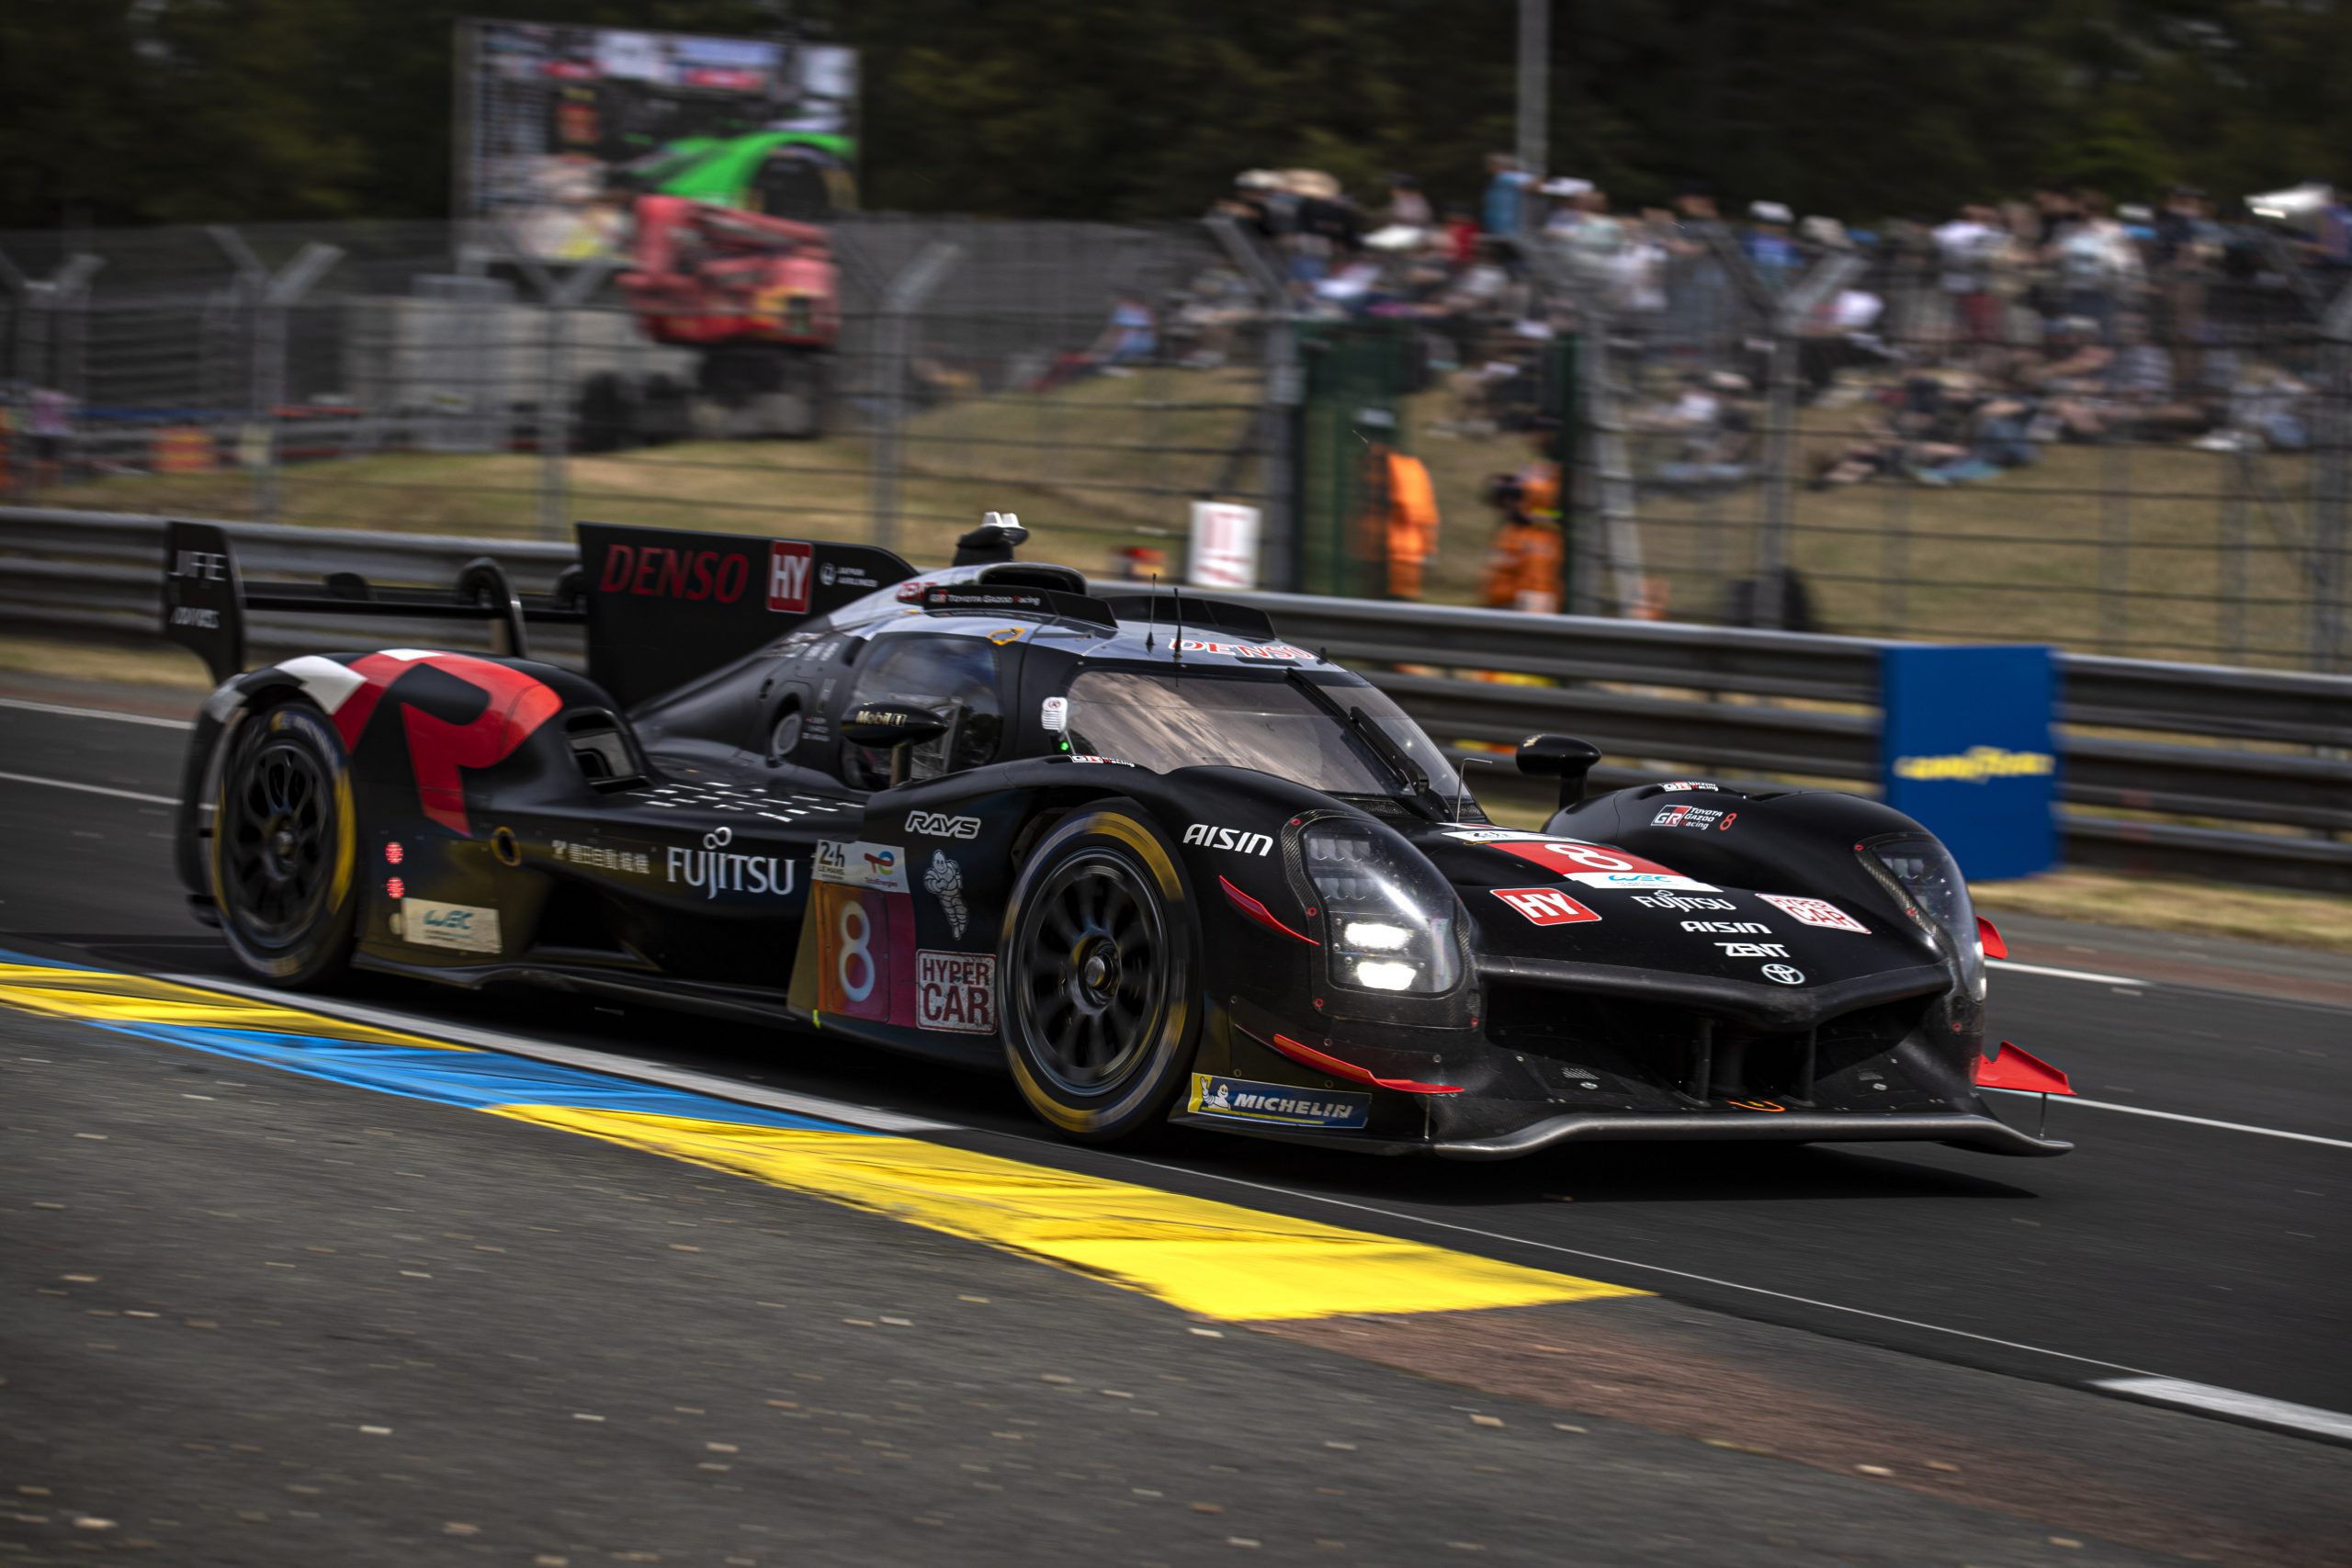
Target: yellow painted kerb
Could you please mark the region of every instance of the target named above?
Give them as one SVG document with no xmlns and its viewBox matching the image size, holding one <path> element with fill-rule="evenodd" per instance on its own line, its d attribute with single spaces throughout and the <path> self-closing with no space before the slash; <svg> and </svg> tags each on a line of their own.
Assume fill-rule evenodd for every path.
<svg viewBox="0 0 2352 1568">
<path fill-rule="evenodd" d="M 1188 1311 L 1222 1319 L 1256 1320 L 1496 1308 L 1646 1294 L 1628 1288 L 1529 1269 L 1452 1250 L 915 1140 L 741 1125 L 639 1112 L 517 1105 L 492 1112 L 684 1159 L 1029 1256 L 1158 1297 Z"/>
</svg>

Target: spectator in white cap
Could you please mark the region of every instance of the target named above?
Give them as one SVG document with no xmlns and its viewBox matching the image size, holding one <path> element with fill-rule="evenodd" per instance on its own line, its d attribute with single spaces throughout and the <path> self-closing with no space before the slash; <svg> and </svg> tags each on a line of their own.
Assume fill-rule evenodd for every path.
<svg viewBox="0 0 2352 1568">
<path fill-rule="evenodd" d="M 1801 268 L 1800 253 L 1789 231 L 1794 217 L 1788 207 L 1777 201 L 1757 200 L 1748 209 L 1751 223 L 1743 245 L 1754 267 L 1773 288 L 1784 288 Z"/>
</svg>

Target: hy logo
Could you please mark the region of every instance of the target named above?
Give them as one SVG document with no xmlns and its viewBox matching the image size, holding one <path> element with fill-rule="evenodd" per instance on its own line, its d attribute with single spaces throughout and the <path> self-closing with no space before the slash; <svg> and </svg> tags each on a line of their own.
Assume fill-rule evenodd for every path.
<svg viewBox="0 0 2352 1568">
<path fill-rule="evenodd" d="M 1272 843 L 1272 836 L 1263 832 L 1248 832 L 1225 827 L 1196 823 L 1188 827 L 1183 839 L 1184 844 L 1232 851 L 1238 853 L 1262 856 L 1270 852 Z"/>
</svg>

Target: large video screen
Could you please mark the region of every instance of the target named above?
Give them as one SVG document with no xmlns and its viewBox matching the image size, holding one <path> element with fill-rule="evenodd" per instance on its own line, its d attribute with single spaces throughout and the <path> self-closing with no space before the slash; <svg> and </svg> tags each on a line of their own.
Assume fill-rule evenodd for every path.
<svg viewBox="0 0 2352 1568">
<path fill-rule="evenodd" d="M 615 251 L 623 242 L 630 202 L 640 194 L 664 194 L 817 221 L 854 202 L 858 60 L 853 49 L 785 39 L 707 37 L 554 24 L 470 20 L 458 25 L 455 204 L 460 216 L 500 220 L 495 231 L 518 251 L 548 260 L 579 260 Z"/>
</svg>

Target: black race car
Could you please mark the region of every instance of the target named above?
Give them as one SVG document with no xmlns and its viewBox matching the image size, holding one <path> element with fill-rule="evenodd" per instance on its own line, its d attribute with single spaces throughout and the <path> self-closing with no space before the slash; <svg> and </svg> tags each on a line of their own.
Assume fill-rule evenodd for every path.
<svg viewBox="0 0 2352 1568">
<path fill-rule="evenodd" d="M 1557 735 L 1530 738 L 1518 766 L 1559 780 L 1560 807 L 1541 833 L 1490 823 L 1446 753 L 1373 684 L 1282 637 L 1259 609 L 1183 594 L 1091 589 L 1077 570 L 1015 559 L 1024 529 L 993 516 L 936 572 L 868 547 L 582 525 L 581 558 L 548 598 L 525 604 L 492 560 L 469 565 L 453 594 L 387 592 L 346 574 L 317 586 L 243 584 L 220 529 L 175 523 L 168 545 L 165 631 L 209 659 L 222 684 L 205 705 L 187 761 L 177 861 L 195 904 L 255 976 L 305 987 L 350 966 L 469 987 L 518 982 L 760 1019 L 944 1061 L 1005 1066 L 1036 1114 L 1075 1138 L 1107 1142 L 1163 1121 L 1374 1150 L 1489 1158 L 1581 1139 L 1938 1140 L 2004 1154 L 2058 1154 L 2069 1146 L 2008 1127 L 1980 1101 L 1984 957 L 1966 888 L 1947 852 L 1913 820 L 1864 798 L 1675 781 L 1582 798 L 1593 748 Z M 243 672 L 246 608 L 492 623 L 498 655 L 400 649 L 300 657 Z M 587 674 L 524 656 L 534 624 L 585 622 Z"/>
</svg>

